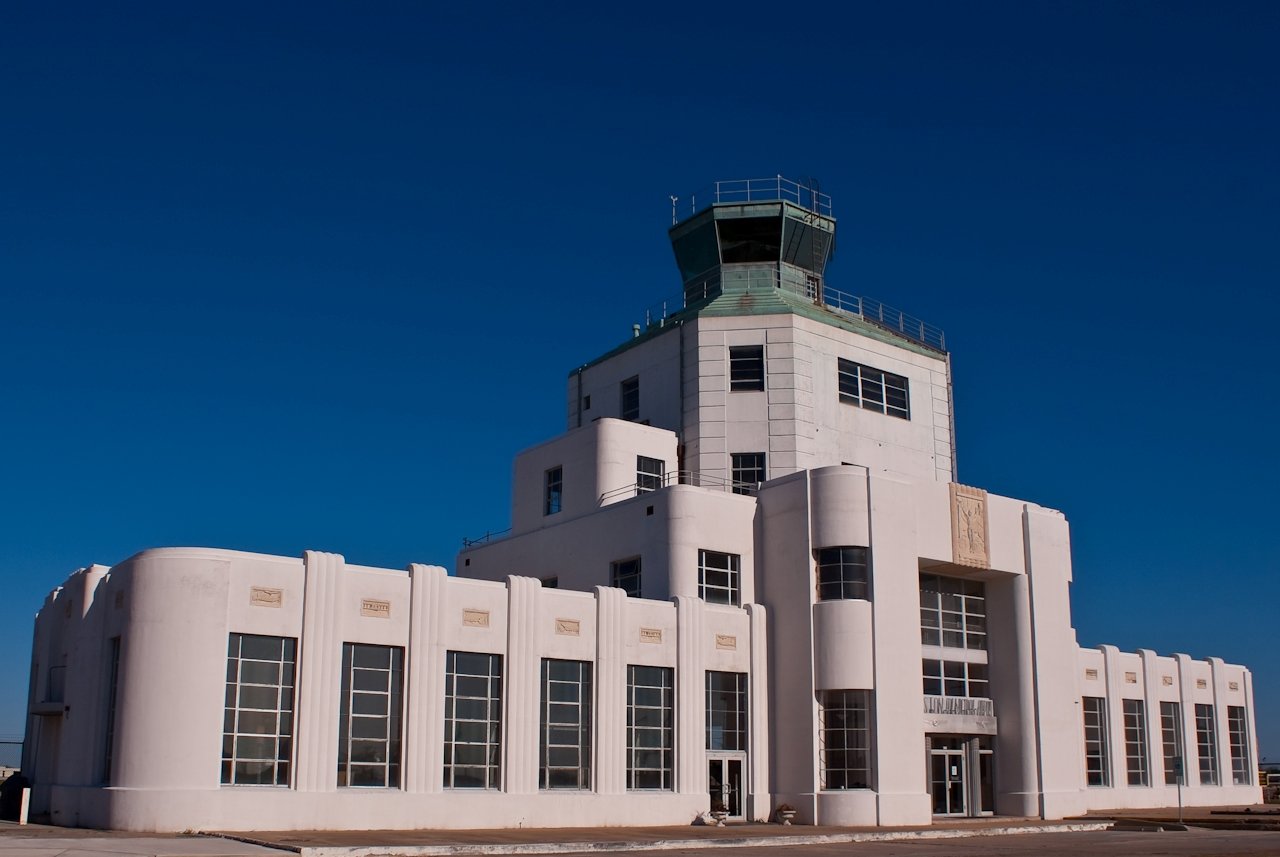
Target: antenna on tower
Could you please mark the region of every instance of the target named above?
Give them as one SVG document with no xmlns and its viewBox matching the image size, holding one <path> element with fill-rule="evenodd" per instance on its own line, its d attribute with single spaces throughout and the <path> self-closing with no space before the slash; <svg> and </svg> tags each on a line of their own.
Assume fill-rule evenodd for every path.
<svg viewBox="0 0 1280 857">
<path fill-rule="evenodd" d="M 677 221 L 677 209 L 678 197 L 673 195 L 669 197 L 672 205 L 672 225 L 674 226 Z"/>
</svg>

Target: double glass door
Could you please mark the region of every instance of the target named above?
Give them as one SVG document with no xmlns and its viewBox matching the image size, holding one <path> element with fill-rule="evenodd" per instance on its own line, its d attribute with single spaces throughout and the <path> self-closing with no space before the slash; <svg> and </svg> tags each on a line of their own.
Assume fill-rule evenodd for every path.
<svg viewBox="0 0 1280 857">
<path fill-rule="evenodd" d="M 717 755 L 708 757 L 708 781 L 712 809 L 723 807 L 731 820 L 743 818 L 743 774 L 744 756 Z"/>
<path fill-rule="evenodd" d="M 934 815 L 948 816 L 967 815 L 966 791 L 967 787 L 965 749 L 946 746 L 952 742 L 935 740 L 930 752 L 930 775 L 933 810 Z M 939 742 L 945 746 L 939 747 Z"/>
<path fill-rule="evenodd" d="M 990 814 L 994 811 L 994 770 L 991 740 L 988 736 L 950 736 L 934 735 L 929 737 L 929 775 L 933 814 L 937 816 L 974 816 Z"/>
</svg>

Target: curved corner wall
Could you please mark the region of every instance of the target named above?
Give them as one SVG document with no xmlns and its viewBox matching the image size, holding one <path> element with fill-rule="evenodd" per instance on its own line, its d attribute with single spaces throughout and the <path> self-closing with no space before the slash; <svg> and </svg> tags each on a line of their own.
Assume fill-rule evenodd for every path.
<svg viewBox="0 0 1280 857">
<path fill-rule="evenodd" d="M 848 466 L 819 468 L 811 472 L 812 542 L 815 547 L 842 546 L 870 546 L 870 513 L 868 495 L 868 477 L 864 468 Z"/>
</svg>

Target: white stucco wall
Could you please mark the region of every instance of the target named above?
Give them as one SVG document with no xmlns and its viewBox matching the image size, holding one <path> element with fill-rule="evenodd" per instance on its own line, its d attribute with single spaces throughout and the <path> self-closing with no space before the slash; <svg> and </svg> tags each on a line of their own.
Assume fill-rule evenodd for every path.
<svg viewBox="0 0 1280 857">
<path fill-rule="evenodd" d="M 55 823 L 137 830 L 232 829 L 322 829 L 340 817 L 343 827 L 366 828 L 686 824 L 708 806 L 702 688 L 706 669 L 754 674 L 763 647 L 764 611 L 707 605 L 693 597 L 670 603 L 627 598 L 617 589 L 576 592 L 543 589 L 533 578 L 515 577 L 504 583 L 448 578 L 440 567 L 413 566 L 406 572 L 349 565 L 338 555 L 309 552 L 303 560 L 207 549 L 163 549 L 144 552 L 116 566 L 78 572 L 48 600 L 36 627 L 43 657 L 67 658 L 68 695 L 65 710 L 35 715 L 60 729 L 58 741 L 36 741 L 32 753 L 54 752 L 63 762 L 42 779 L 38 812 L 48 811 Z M 291 787 L 221 785 L 220 772 L 228 633 L 289 637 L 299 640 Z M 398 646 L 406 650 L 402 785 L 398 789 L 339 788 L 336 783 L 341 652 L 344 641 Z M 443 789 L 444 657 L 451 650 L 503 655 L 502 790 Z M 590 791 L 538 790 L 539 665 L 542 658 L 581 660 L 594 664 L 593 787 Z M 673 667 L 678 685 L 675 791 L 626 792 L 626 667 L 630 663 Z M 122 639 L 111 785 L 95 766 L 104 756 L 105 702 L 99 661 L 114 635 Z M 749 804 L 762 816 L 768 813 L 767 767 L 759 767 L 750 785 Z M 255 599 L 254 588 L 275 590 L 271 605 Z M 761 758 L 767 756 L 764 733 L 756 737 Z M 369 600 L 386 606 L 370 616 Z"/>
</svg>

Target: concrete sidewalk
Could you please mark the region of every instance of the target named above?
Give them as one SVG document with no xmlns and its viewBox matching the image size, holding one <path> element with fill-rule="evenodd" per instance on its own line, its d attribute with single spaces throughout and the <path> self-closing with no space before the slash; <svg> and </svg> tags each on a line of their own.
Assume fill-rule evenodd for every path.
<svg viewBox="0 0 1280 857">
<path fill-rule="evenodd" d="M 289 850 L 304 857 L 435 857 L 442 855 L 481 855 L 559 854 L 620 851 L 661 851 L 690 849 L 772 847 L 1008 835 L 1013 834 L 1107 830 L 1110 820 L 1080 820 L 1068 822 L 1048 822 L 1018 819 L 968 819 L 922 827 L 898 828 L 852 828 L 750 824 L 737 824 L 726 826 L 648 827 L 419 831 L 335 831 L 218 833 L 247 843 Z"/>
<path fill-rule="evenodd" d="M 0 823 L 0 857 L 89 857 L 93 855 L 132 857 L 268 857 L 295 854 L 305 857 L 436 857 L 440 855 L 479 855 L 560 854 L 615 851 L 659 851 L 717 848 L 768 848 L 872 842 L 896 842 L 1108 830 L 1116 819 L 1170 821 L 1177 817 L 1177 810 L 1136 810 L 1057 821 L 990 817 L 975 819 L 940 820 L 929 826 L 894 828 L 852 828 L 742 824 L 725 826 L 454 830 L 362 831 L 208 832 L 202 835 L 144 834 Z M 1185 808 L 1184 817 L 1190 825 L 1280 824 L 1280 815 L 1271 815 L 1266 807 L 1246 808 Z"/>
</svg>

